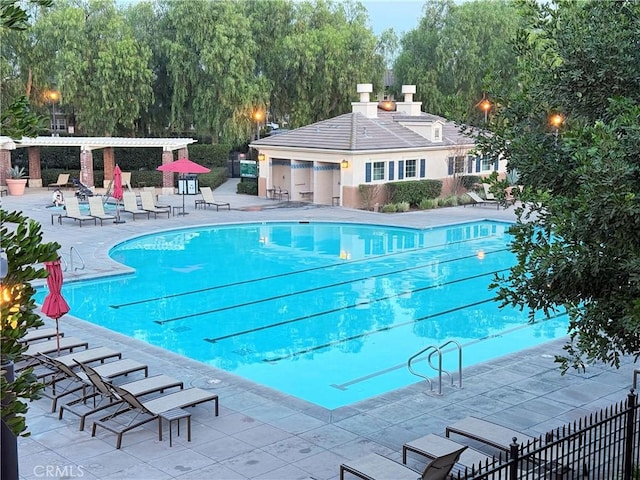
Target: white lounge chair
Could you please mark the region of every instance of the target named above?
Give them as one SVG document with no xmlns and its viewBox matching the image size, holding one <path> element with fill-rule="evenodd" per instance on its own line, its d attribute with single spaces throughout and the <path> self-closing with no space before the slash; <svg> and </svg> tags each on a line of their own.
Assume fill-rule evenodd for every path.
<svg viewBox="0 0 640 480">
<path fill-rule="evenodd" d="M 78 200 L 76 197 L 71 196 L 66 199 L 65 204 L 65 214 L 59 216 L 58 220 L 61 225 L 63 218 L 69 218 L 79 222 L 81 227 L 83 222 L 88 221 L 93 221 L 95 226 L 97 223 L 97 219 L 89 215 L 85 215 L 81 213 Z"/>
<path fill-rule="evenodd" d="M 468 195 L 473 201 L 473 205 L 498 205 L 498 209 L 499 207 L 499 203 L 495 200 L 488 200 L 484 199 L 481 197 L 476 193 L 472 191 L 470 191 L 466 192 L 467 197 Z"/>
<path fill-rule="evenodd" d="M 102 197 L 95 196 L 88 198 L 90 212 L 90 216 L 95 218 L 100 221 L 102 226 L 104 220 L 114 220 L 117 218 L 113 215 L 105 213 L 103 203 Z"/>
<path fill-rule="evenodd" d="M 50 183 L 47 187 L 48 189 L 55 188 L 62 188 L 69 185 L 69 180 L 70 174 L 63 174 L 58 174 L 58 178 L 54 183 Z"/>
<path fill-rule="evenodd" d="M 532 443 L 538 440 L 520 432 L 486 420 L 471 416 L 461 420 L 445 428 L 446 437 L 450 437 L 451 434 L 455 434 L 476 440 L 506 452 L 510 452 L 510 446 L 515 436 L 519 443 Z"/>
<path fill-rule="evenodd" d="M 156 219 L 158 213 L 167 214 L 169 219 L 170 213 L 170 207 L 166 206 L 156 206 L 152 193 L 147 191 L 141 191 L 140 196 L 142 205 L 142 209 L 150 213 L 153 213 Z"/>
<path fill-rule="evenodd" d="M 458 450 L 437 458 L 432 461 L 427 465 L 422 473 L 416 471 L 402 464 L 376 453 L 371 454 L 360 459 L 343 463 L 340 467 L 340 480 L 344 480 L 344 474 L 347 472 L 365 480 L 445 480 L 462 453 L 468 447 L 464 446 Z"/>
<path fill-rule="evenodd" d="M 174 410 L 197 405 L 209 401 L 214 401 L 215 416 L 219 415 L 218 395 L 196 387 L 185 389 L 146 401 L 142 401 L 122 386 L 107 384 L 115 398 L 126 402 L 127 408 L 118 410 L 110 415 L 93 423 L 91 436 L 95 436 L 98 426 L 117 434 L 116 448 L 120 448 L 122 440 L 122 435 L 128 431 L 151 421 L 158 419 L 159 423 L 159 433 L 161 437 L 161 415 Z M 134 416 L 127 424 L 117 421 L 117 417 L 128 412 L 133 412 Z M 189 424 L 188 422 L 188 433 L 190 436 Z"/>
<path fill-rule="evenodd" d="M 123 211 L 124 212 L 132 214 L 134 222 L 136 215 L 145 215 L 150 219 L 150 212 L 145 210 L 138 207 L 137 201 L 135 193 L 131 192 L 123 192 L 123 200 L 124 204 Z"/>
<path fill-rule="evenodd" d="M 219 207 L 226 206 L 230 211 L 230 203 L 218 202 L 214 199 L 213 190 L 209 187 L 200 187 L 200 192 L 203 198 L 195 200 L 195 208 L 201 207 L 205 208 L 208 206 L 216 206 L 216 210 L 219 210 Z"/>
</svg>

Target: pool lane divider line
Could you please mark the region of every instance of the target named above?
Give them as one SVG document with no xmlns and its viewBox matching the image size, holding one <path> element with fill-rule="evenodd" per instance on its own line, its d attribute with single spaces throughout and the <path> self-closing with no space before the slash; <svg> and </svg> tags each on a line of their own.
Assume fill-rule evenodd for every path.
<svg viewBox="0 0 640 480">
<path fill-rule="evenodd" d="M 153 320 L 153 322 L 162 325 L 172 322 L 220 312 L 267 302 L 275 300 L 280 300 L 285 298 L 318 291 L 344 285 L 347 285 L 369 279 L 380 277 L 407 271 L 425 268 L 433 264 L 428 263 L 390 272 L 385 272 L 335 283 L 292 292 L 242 303 L 225 306 L 214 309 L 162 320 Z M 493 271 L 461 279 L 467 280 L 484 276 L 507 270 L 502 268 L 501 270 Z M 475 255 L 464 256 L 439 262 L 442 264 L 474 257 Z M 460 280 L 454 280 L 429 286 L 427 288 L 438 287 L 456 283 Z M 409 294 L 424 290 L 424 288 L 404 292 L 403 294 Z M 498 253 L 506 249 L 490 252 L 485 254 Z"/>
<path fill-rule="evenodd" d="M 404 363 L 362 376 L 340 384 L 331 384 L 328 385 L 339 390 L 346 391 L 350 386 L 402 368 L 406 368 L 406 361 Z M 462 345 L 463 349 L 470 346 L 490 339 L 499 337 L 532 325 L 531 321 L 526 323 L 495 334 L 488 335 L 482 338 L 476 339 Z M 554 315 L 550 317 L 537 320 L 533 323 L 541 323 L 568 315 L 566 312 Z M 457 351 L 456 347 L 443 350 L 443 354 L 453 351 Z M 434 375 L 438 374 L 434 371 Z"/>
<path fill-rule="evenodd" d="M 415 324 L 420 322 L 456 312 L 468 308 L 477 306 L 495 301 L 494 297 L 475 302 L 450 309 L 434 313 L 408 321 L 393 324 L 359 334 L 307 348 L 285 355 L 279 357 L 262 359 L 265 363 L 273 363 L 298 356 L 315 351 L 344 343 L 350 341 L 374 335 L 381 332 L 387 331 L 406 326 Z"/>
<path fill-rule="evenodd" d="M 198 317 L 249 306 L 295 296 L 350 284 L 377 277 L 388 275 L 388 272 L 364 277 L 307 289 L 259 299 L 204 311 L 161 320 L 152 320 L 159 325 L 163 325 L 167 323 Z M 478 278 L 484 277 L 508 270 L 508 268 L 498 270 L 494 270 L 467 277 L 460 278 L 447 282 L 430 285 L 412 290 L 406 290 L 403 292 L 378 298 L 364 302 L 359 302 L 353 305 L 346 305 L 342 307 L 317 313 L 303 317 L 296 318 L 289 321 L 297 321 L 318 316 L 350 309 L 356 307 L 399 297 L 434 288 L 440 287 Z M 415 266 L 398 271 L 415 270 L 426 266 Z M 269 324 L 267 326 L 258 328 L 270 328 Z"/>
<path fill-rule="evenodd" d="M 243 285 L 294 275 L 346 265 L 356 264 L 361 262 L 387 258 L 394 256 L 419 252 L 425 250 L 433 249 L 476 241 L 481 239 L 484 240 L 490 238 L 497 237 L 497 235 L 491 235 L 484 237 L 480 237 L 447 243 L 427 246 L 406 250 L 391 253 L 374 257 L 367 257 L 353 260 L 341 261 L 333 264 L 315 267 L 272 275 L 253 279 L 239 281 L 227 284 L 214 286 L 201 289 L 145 299 L 121 304 L 109 305 L 110 308 L 117 309 L 146 303 L 150 303 L 168 299 L 182 297 L 188 295 L 193 295 L 215 290 Z M 499 251 L 507 250 L 507 248 L 496 250 Z"/>
<path fill-rule="evenodd" d="M 365 301 L 359 302 L 355 304 L 315 313 L 308 315 L 266 325 L 243 331 L 236 332 L 226 335 L 214 338 L 204 338 L 204 340 L 210 343 L 215 343 L 219 341 L 249 334 L 259 331 L 266 330 L 277 327 L 302 321 L 336 312 L 344 311 L 403 296 L 413 293 L 441 287 L 441 283 L 436 285 L 431 285 L 407 292 L 407 290 L 396 294 Z M 476 275 L 469 277 L 462 278 L 446 283 L 449 284 L 458 283 L 494 274 L 501 271 L 505 271 L 509 269 L 495 271 Z M 380 330 L 390 330 L 396 325 L 390 325 Z M 466 308 L 466 306 L 457 308 L 451 311 L 459 310 L 461 308 Z M 476 304 L 469 304 L 468 306 L 472 306 Z M 439 315 L 439 313 L 433 315 Z"/>
</svg>

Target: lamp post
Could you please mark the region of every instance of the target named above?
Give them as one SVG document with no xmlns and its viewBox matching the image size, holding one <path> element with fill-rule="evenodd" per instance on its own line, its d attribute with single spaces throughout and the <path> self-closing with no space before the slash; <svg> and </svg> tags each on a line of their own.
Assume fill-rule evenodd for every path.
<svg viewBox="0 0 640 480">
<path fill-rule="evenodd" d="M 479 108 L 484 112 L 484 122 L 487 123 L 488 119 L 488 113 L 492 107 L 492 103 L 486 98 L 486 94 L 483 94 L 483 98 L 478 104 Z"/>
<path fill-rule="evenodd" d="M 554 131 L 554 145 L 557 146 L 557 142 L 559 130 L 559 128 L 563 125 L 565 118 L 562 114 L 558 113 L 554 113 L 549 116 L 549 124 L 553 127 Z"/>
<path fill-rule="evenodd" d="M 263 112 L 260 110 L 255 110 L 253 114 L 253 117 L 256 122 L 256 138 L 254 139 L 259 140 L 260 138 L 259 134 L 260 128 L 260 123 L 264 116 Z"/>
<path fill-rule="evenodd" d="M 60 97 L 59 91 L 55 90 L 51 90 L 47 93 L 47 97 L 51 105 L 51 121 L 50 128 L 52 137 L 54 135 L 55 125 L 55 105 L 58 101 Z"/>
</svg>

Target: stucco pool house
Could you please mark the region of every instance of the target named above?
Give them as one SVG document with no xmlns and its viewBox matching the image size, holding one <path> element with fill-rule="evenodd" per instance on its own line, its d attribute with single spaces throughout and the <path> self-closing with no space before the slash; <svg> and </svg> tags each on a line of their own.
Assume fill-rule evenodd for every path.
<svg viewBox="0 0 640 480">
<path fill-rule="evenodd" d="M 352 112 L 341 115 L 287 132 L 254 141 L 249 145 L 259 151 L 258 194 L 265 195 L 277 188 L 289 191 L 290 200 L 358 208 L 363 207 L 358 185 L 429 179 L 441 179 L 445 193 L 455 175 L 486 175 L 495 170 L 504 174 L 506 163 L 469 154 L 475 148 L 473 139 L 461 133 L 458 125 L 441 117 L 420 111 L 422 103 L 413 101 L 415 85 L 402 86 L 403 101 L 395 102 L 395 110 L 383 108 L 387 102 L 370 101 L 373 84 L 357 84 L 357 91 L 360 97 L 358 102 L 352 102 Z"/>
</svg>

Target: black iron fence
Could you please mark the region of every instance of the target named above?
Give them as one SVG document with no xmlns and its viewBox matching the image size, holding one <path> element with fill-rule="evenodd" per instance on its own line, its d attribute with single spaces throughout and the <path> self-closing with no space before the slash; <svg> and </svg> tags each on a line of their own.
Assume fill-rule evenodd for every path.
<svg viewBox="0 0 640 480">
<path fill-rule="evenodd" d="M 507 455 L 496 457 L 476 467 L 456 472 L 453 477 L 457 480 L 580 480 L 587 479 L 610 480 L 625 480 L 640 479 L 640 423 L 637 396 L 632 388 L 627 399 L 565 426 L 555 429 L 536 439 L 525 444 L 519 444 L 515 437 Z"/>
</svg>

